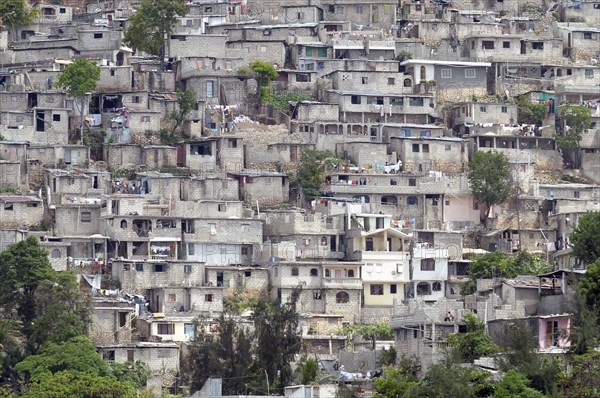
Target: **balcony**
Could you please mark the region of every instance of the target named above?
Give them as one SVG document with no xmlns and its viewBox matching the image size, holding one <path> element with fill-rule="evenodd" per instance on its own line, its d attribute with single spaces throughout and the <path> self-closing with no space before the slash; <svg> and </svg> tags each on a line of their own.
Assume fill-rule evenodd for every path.
<svg viewBox="0 0 600 398">
<path fill-rule="evenodd" d="M 322 280 L 322 286 L 325 288 L 336 288 L 357 289 L 362 289 L 362 280 L 358 278 L 332 278 L 324 277 Z"/>
</svg>

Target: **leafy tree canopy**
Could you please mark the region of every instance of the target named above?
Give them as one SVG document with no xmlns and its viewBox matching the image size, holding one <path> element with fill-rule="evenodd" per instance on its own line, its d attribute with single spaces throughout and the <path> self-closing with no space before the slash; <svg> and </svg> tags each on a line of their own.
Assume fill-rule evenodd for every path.
<svg viewBox="0 0 600 398">
<path fill-rule="evenodd" d="M 566 104 L 561 107 L 561 117 L 564 121 L 567 127 L 563 135 L 557 135 L 556 140 L 560 148 L 568 150 L 572 150 L 578 147 L 579 141 L 581 141 L 583 133 L 584 133 L 592 126 L 592 121 L 591 110 L 586 107 L 580 106 L 578 105 Z"/>
<path fill-rule="evenodd" d="M 515 258 L 511 258 L 501 252 L 487 253 L 476 258 L 469 266 L 469 274 L 473 279 L 501 277 L 513 278 L 519 275 L 538 275 L 549 271 L 552 266 L 543 260 L 538 255 L 525 251 L 520 251 Z"/>
<path fill-rule="evenodd" d="M 541 125 L 548 112 L 547 107 L 545 104 L 534 103 L 525 97 L 522 96 L 517 98 L 516 102 L 518 109 L 518 119 L 519 123 Z"/>
<path fill-rule="evenodd" d="M 476 151 L 469 163 L 469 170 L 468 177 L 473 195 L 478 202 L 485 204 L 487 208 L 486 221 L 493 205 L 504 203 L 509 197 L 511 191 L 510 184 L 510 170 L 507 158 L 501 153 L 497 151 Z"/>
<path fill-rule="evenodd" d="M 483 323 L 478 317 L 473 314 L 467 313 L 463 318 L 466 325 L 466 333 L 456 333 L 448 337 L 448 342 L 456 351 L 459 355 L 462 362 L 473 362 L 475 359 L 498 352 L 498 348 L 493 342 L 490 336 L 485 333 Z"/>
<path fill-rule="evenodd" d="M 274 66 L 266 62 L 258 60 L 256 60 L 250 64 L 250 69 L 253 73 L 254 78 L 257 84 L 257 90 L 256 94 L 258 98 L 262 99 L 270 96 L 270 82 L 278 77 L 278 74 Z"/>
<path fill-rule="evenodd" d="M 58 77 L 57 82 L 57 86 L 62 88 L 71 96 L 75 98 L 80 98 L 85 96 L 87 92 L 92 92 L 96 89 L 96 85 L 100 78 L 101 68 L 95 63 L 83 58 L 78 58 L 68 65 Z"/>
<path fill-rule="evenodd" d="M 586 274 L 581 279 L 578 284 L 578 291 L 585 300 L 585 302 L 590 309 L 597 313 L 600 308 L 600 257 L 593 262 L 593 263 L 588 266 Z"/>
<path fill-rule="evenodd" d="M 15 29 L 17 26 L 31 24 L 39 14 L 39 10 L 34 8 L 30 8 L 25 0 L 0 0 L 0 22 L 10 29 Z"/>
<path fill-rule="evenodd" d="M 529 387 L 530 382 L 526 376 L 514 370 L 509 370 L 504 376 L 501 381 L 494 386 L 494 398 L 544 398 L 546 395 L 534 389 Z"/>
<path fill-rule="evenodd" d="M 155 56 L 161 56 L 161 63 L 164 62 L 162 58 L 166 36 L 172 33 L 173 28 L 176 22 L 177 16 L 184 16 L 188 9 L 187 5 L 180 0 L 142 0 L 139 8 L 129 21 L 129 26 L 124 36 L 124 43 L 131 47 L 136 51 L 139 50 Z"/>
<path fill-rule="evenodd" d="M 169 116 L 174 123 L 170 134 L 175 134 L 177 130 L 187 119 L 196 106 L 196 94 L 194 90 L 190 88 L 185 90 L 181 90 L 177 91 L 177 96 L 178 110 L 171 112 Z"/>
<path fill-rule="evenodd" d="M 593 262 L 600 257 L 600 212 L 590 212 L 579 218 L 578 226 L 573 232 L 570 237 L 573 247 L 573 254 L 580 259 L 583 263 L 588 264 Z"/>
<path fill-rule="evenodd" d="M 300 163 L 298 170 L 297 178 L 306 199 L 310 201 L 320 194 L 322 185 L 326 182 L 327 173 L 326 175 L 327 166 L 329 163 L 338 164 L 344 163 L 344 161 L 338 158 L 331 151 L 319 151 L 308 149 L 301 152 Z"/>
</svg>

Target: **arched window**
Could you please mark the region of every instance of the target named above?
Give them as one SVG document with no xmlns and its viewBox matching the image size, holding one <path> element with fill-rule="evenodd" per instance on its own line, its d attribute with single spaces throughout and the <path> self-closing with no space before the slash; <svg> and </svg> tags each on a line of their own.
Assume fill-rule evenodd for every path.
<svg viewBox="0 0 600 398">
<path fill-rule="evenodd" d="M 297 267 L 293 267 L 291 270 L 291 276 L 298 276 L 299 274 L 298 268 Z"/>
<path fill-rule="evenodd" d="M 431 287 L 429 283 L 425 282 L 420 282 L 417 286 L 417 295 L 427 295 L 431 294 Z"/>
<path fill-rule="evenodd" d="M 128 225 L 127 220 L 121 220 L 121 221 L 120 225 L 121 229 L 126 229 Z"/>
<path fill-rule="evenodd" d="M 348 303 L 349 301 L 349 295 L 348 293 L 344 291 L 341 291 L 336 294 L 336 303 Z"/>
<path fill-rule="evenodd" d="M 412 86 L 412 82 L 411 79 L 407 78 L 405 80 L 404 78 L 403 85 L 405 87 L 410 87 Z"/>
<path fill-rule="evenodd" d="M 318 276 L 318 269 L 316 268 L 312 268 L 310 271 L 310 276 L 314 277 Z"/>
<path fill-rule="evenodd" d="M 328 241 L 326 236 L 322 236 L 324 237 L 321 237 L 321 246 L 326 246 L 328 245 Z"/>
<path fill-rule="evenodd" d="M 61 258 L 61 253 L 59 249 L 53 249 L 51 253 L 51 257 L 56 259 L 57 258 Z"/>
<path fill-rule="evenodd" d="M 409 196 L 407 199 L 407 204 L 410 205 L 418 205 L 418 198 L 415 196 Z"/>
<path fill-rule="evenodd" d="M 420 69 L 420 80 L 427 80 L 426 77 L 426 70 L 425 66 L 421 66 Z"/>
<path fill-rule="evenodd" d="M 325 269 L 325 277 L 330 277 L 330 271 L 329 269 Z"/>
<path fill-rule="evenodd" d="M 441 291 L 442 287 L 442 286 L 440 282 L 434 282 L 432 285 L 432 290 L 436 292 L 437 292 Z"/>
<path fill-rule="evenodd" d="M 352 278 L 354 277 L 354 270 L 350 269 L 347 272 L 347 277 Z"/>
</svg>

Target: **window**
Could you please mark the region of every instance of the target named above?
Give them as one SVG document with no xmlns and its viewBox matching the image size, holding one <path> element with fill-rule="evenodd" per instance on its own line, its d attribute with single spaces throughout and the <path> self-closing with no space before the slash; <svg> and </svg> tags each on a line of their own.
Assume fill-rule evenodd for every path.
<svg viewBox="0 0 600 398">
<path fill-rule="evenodd" d="M 390 294 L 397 294 L 397 284 L 391 284 L 390 287 Z"/>
<path fill-rule="evenodd" d="M 361 96 L 356 95 L 352 95 L 351 98 L 351 104 L 361 104 Z"/>
<path fill-rule="evenodd" d="M 416 186 L 416 178 L 409 178 L 409 186 Z"/>
<path fill-rule="evenodd" d="M 162 335 L 171 335 L 175 334 L 174 329 L 174 324 L 168 323 L 158 323 L 157 328 L 157 334 Z"/>
<path fill-rule="evenodd" d="M 53 249 L 51 255 L 51 257 L 56 259 L 57 258 L 61 258 L 61 254 L 59 249 Z"/>
<path fill-rule="evenodd" d="M 250 253 L 249 247 L 245 246 L 244 245 L 241 249 L 241 255 L 246 256 L 248 256 Z"/>
<path fill-rule="evenodd" d="M 176 302 L 176 294 L 168 294 L 167 299 L 168 302 Z"/>
<path fill-rule="evenodd" d="M 371 284 L 370 287 L 370 295 L 383 295 L 384 293 L 384 285 L 382 284 Z"/>
<path fill-rule="evenodd" d="M 395 85 L 395 78 L 388 78 L 387 81 L 388 81 L 388 85 Z"/>
<path fill-rule="evenodd" d="M 503 41 L 503 48 L 508 49 L 511 47 L 510 44 L 510 42 L 508 41 Z"/>
<path fill-rule="evenodd" d="M 347 277 L 350 278 L 354 278 L 354 270 L 351 269 L 347 271 Z"/>
<path fill-rule="evenodd" d="M 425 259 L 421 259 L 420 267 L 421 271 L 435 271 L 435 259 L 431 258 L 427 258 Z"/>
<path fill-rule="evenodd" d="M 62 121 L 61 120 L 61 115 L 59 114 L 53 114 L 53 121 L 58 122 Z"/>
<path fill-rule="evenodd" d="M 398 106 L 402 106 L 403 104 L 403 98 L 401 97 L 390 97 L 390 105 Z"/>
<path fill-rule="evenodd" d="M 310 74 L 296 74 L 295 79 L 296 77 L 296 82 L 309 82 L 311 81 Z"/>
<path fill-rule="evenodd" d="M 240 226 L 242 231 L 247 232 L 250 230 L 249 224 L 243 223 Z"/>
<path fill-rule="evenodd" d="M 365 84 L 368 84 L 368 77 L 363 77 L 362 76 L 361 81 L 363 85 Z"/>
<path fill-rule="evenodd" d="M 347 292 L 343 291 L 336 293 L 336 303 L 348 303 L 349 301 L 349 295 Z"/>
<path fill-rule="evenodd" d="M 140 120 L 141 120 L 142 123 L 149 123 L 150 121 L 150 116 L 142 116 Z"/>
<path fill-rule="evenodd" d="M 143 272 L 144 270 L 144 263 L 135 263 L 135 270 L 138 272 Z"/>
<path fill-rule="evenodd" d="M 532 42 L 532 49 L 535 50 L 543 50 L 544 48 L 544 43 L 542 42 Z"/>
<path fill-rule="evenodd" d="M 93 36 L 94 39 L 101 39 L 103 38 L 103 34 L 101 33 L 94 33 Z"/>
<path fill-rule="evenodd" d="M 508 107 L 506 106 L 502 106 L 501 109 L 501 113 L 508 113 Z"/>
<path fill-rule="evenodd" d="M 154 264 L 153 267 L 153 271 L 156 272 L 165 272 L 166 270 L 166 265 L 162 263 L 158 264 Z"/>
<path fill-rule="evenodd" d="M 371 104 L 382 105 L 384 104 L 384 100 L 383 97 L 376 97 L 368 96 L 367 99 L 367 104 Z"/>
<path fill-rule="evenodd" d="M 81 212 L 80 217 L 80 221 L 83 222 L 91 222 L 91 212 Z"/>
<path fill-rule="evenodd" d="M 193 20 L 191 19 L 189 19 L 185 21 L 185 25 L 188 27 L 194 26 L 193 25 Z"/>
<path fill-rule="evenodd" d="M 583 35 L 583 39 L 586 40 L 592 40 L 592 33 L 590 32 L 584 32 Z"/>
<path fill-rule="evenodd" d="M 62 14 L 66 13 L 66 9 L 64 8 L 60 8 L 59 11 L 59 13 L 63 13 Z"/>
<path fill-rule="evenodd" d="M 263 35 L 266 36 L 270 36 L 271 34 L 271 30 L 267 29 L 263 30 Z"/>
<path fill-rule="evenodd" d="M 131 101 L 133 103 L 141 103 L 141 99 L 140 96 L 132 96 Z"/>
<path fill-rule="evenodd" d="M 392 178 L 391 180 L 390 178 L 390 185 L 398 185 L 398 182 L 396 178 Z"/>
<path fill-rule="evenodd" d="M 420 152 L 420 148 L 419 144 L 412 144 L 412 152 Z"/>
<path fill-rule="evenodd" d="M 429 152 L 429 144 L 423 144 L 422 147 L 422 152 L 427 153 Z"/>
<path fill-rule="evenodd" d="M 127 350 L 127 362 L 135 362 L 135 351 L 133 350 Z"/>
<path fill-rule="evenodd" d="M 214 295 L 212 294 L 205 294 L 204 299 L 205 302 L 213 302 L 214 300 Z"/>
<path fill-rule="evenodd" d="M 445 145 L 445 151 L 450 151 L 451 149 L 451 145 L 447 144 L 449 145 Z"/>
<path fill-rule="evenodd" d="M 577 191 L 572 192 L 574 193 L 574 198 L 580 198 L 580 193 L 581 192 Z"/>
<path fill-rule="evenodd" d="M 444 78 L 448 79 L 452 78 L 452 70 L 450 69 L 442 69 L 441 72 L 441 77 Z"/>
<path fill-rule="evenodd" d="M 227 205 L 225 204 L 218 204 L 218 212 L 226 212 L 227 210 Z"/>
<path fill-rule="evenodd" d="M 291 276 L 297 276 L 299 275 L 299 271 L 297 267 L 293 267 L 291 270 Z"/>
<path fill-rule="evenodd" d="M 407 199 L 407 204 L 410 205 L 418 205 L 418 198 L 414 196 L 409 196 Z"/>
<path fill-rule="evenodd" d="M 441 283 L 439 282 L 434 282 L 432 285 L 432 290 L 435 291 L 441 291 Z"/>
<path fill-rule="evenodd" d="M 212 8 L 213 7 L 208 6 L 210 7 L 205 7 L 204 10 L 205 13 L 209 13 L 213 11 Z"/>
<path fill-rule="evenodd" d="M 210 80 L 208 81 L 206 81 L 206 97 L 209 98 L 213 98 L 214 96 L 214 81 Z"/>
<path fill-rule="evenodd" d="M 184 273 L 188 273 L 188 274 L 192 272 L 192 265 L 190 264 L 184 264 Z"/>
<path fill-rule="evenodd" d="M 313 299 L 316 300 L 321 300 L 322 298 L 322 294 L 320 290 L 314 290 L 313 293 Z"/>
<path fill-rule="evenodd" d="M 335 13 L 338 14 L 344 14 L 344 7 L 345 6 L 337 5 L 335 7 Z"/>
<path fill-rule="evenodd" d="M 482 49 L 487 50 L 493 50 L 495 46 L 494 43 L 494 41 L 484 40 L 482 42 Z"/>
<path fill-rule="evenodd" d="M 585 69 L 585 78 L 594 78 L 594 70 L 592 69 Z"/>
<path fill-rule="evenodd" d="M 467 68 L 466 70 L 465 68 L 465 78 L 476 78 L 476 73 L 475 69 L 471 68 Z"/>
<path fill-rule="evenodd" d="M 115 76 L 116 74 L 115 70 L 114 69 L 110 69 L 110 76 Z"/>
</svg>

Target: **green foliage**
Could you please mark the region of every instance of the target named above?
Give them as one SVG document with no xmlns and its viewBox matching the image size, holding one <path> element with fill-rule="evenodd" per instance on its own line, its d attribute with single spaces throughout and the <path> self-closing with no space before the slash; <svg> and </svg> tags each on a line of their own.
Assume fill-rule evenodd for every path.
<svg viewBox="0 0 600 398">
<path fill-rule="evenodd" d="M 600 303 L 600 258 L 598 258 L 588 266 L 586 274 L 580 280 L 577 287 L 578 291 L 582 296 L 588 309 L 599 315 Z"/>
<path fill-rule="evenodd" d="M 391 345 L 389 349 L 383 348 L 378 357 L 377 365 L 382 367 L 385 366 L 393 366 L 395 363 L 397 355 L 397 353 L 396 349 L 392 346 Z"/>
<path fill-rule="evenodd" d="M 484 222 L 487 222 L 489 214 L 493 205 L 504 203 L 509 197 L 511 191 L 510 178 L 510 170 L 508 161 L 504 154 L 497 151 L 476 151 L 470 161 L 468 177 L 473 195 L 478 202 L 486 204 L 487 212 Z"/>
<path fill-rule="evenodd" d="M 490 336 L 485 333 L 483 322 L 475 315 L 468 313 L 463 317 L 466 327 L 466 333 L 459 333 L 453 334 L 448 337 L 448 342 L 456 351 L 459 355 L 462 362 L 472 362 L 476 359 L 485 356 L 498 352 L 498 348 L 493 342 Z"/>
<path fill-rule="evenodd" d="M 6 139 L 1 133 L 0 135 L 0 142 L 5 141 L 6 141 Z"/>
<path fill-rule="evenodd" d="M 32 23 L 39 14 L 39 9 L 34 8 L 30 8 L 25 0 L 0 0 L 0 22 L 11 30 L 13 30 L 20 25 L 27 25 Z"/>
<path fill-rule="evenodd" d="M 256 80 L 257 86 L 256 97 L 262 100 L 270 96 L 270 82 L 278 77 L 278 74 L 274 66 L 266 62 L 258 60 L 255 60 L 250 66 L 250 70 L 252 70 L 254 79 Z"/>
<path fill-rule="evenodd" d="M 576 310 L 571 319 L 572 322 L 569 336 L 571 340 L 571 351 L 578 355 L 584 354 L 597 346 L 600 331 L 598 319 L 599 319 L 598 310 L 595 296 L 590 296 L 589 300 L 592 305 L 588 305 L 588 300 L 583 293 L 582 289 L 578 287 L 576 290 L 575 297 Z"/>
<path fill-rule="evenodd" d="M 104 129 L 100 131 L 89 131 L 84 135 L 83 140 L 83 144 L 90 147 L 90 157 L 94 160 L 101 160 L 103 156 L 103 146 L 106 138 L 108 134 Z"/>
<path fill-rule="evenodd" d="M 295 92 L 288 92 L 280 94 L 272 94 L 268 95 L 263 98 L 263 102 L 273 105 L 277 109 L 283 112 L 288 112 L 289 102 L 314 101 L 314 97 L 308 95 Z"/>
<path fill-rule="evenodd" d="M 316 359 L 312 357 L 306 359 L 298 365 L 298 370 L 300 374 L 300 383 L 304 385 L 311 384 L 315 382 L 318 374 L 319 369 L 319 365 Z"/>
<path fill-rule="evenodd" d="M 402 62 L 403 61 L 409 60 L 413 58 L 413 54 L 409 52 L 405 51 L 401 51 L 396 55 L 395 59 Z"/>
<path fill-rule="evenodd" d="M 338 386 L 336 393 L 335 398 L 359 398 L 359 394 L 351 388 L 351 387 L 344 383 L 339 383 Z"/>
<path fill-rule="evenodd" d="M 352 334 L 361 336 L 365 340 L 372 340 L 374 335 L 377 340 L 394 340 L 394 333 L 392 329 L 389 324 L 390 323 L 382 322 L 377 324 L 366 324 L 360 325 L 354 324 L 350 324 L 344 327 L 341 331 L 343 334 L 348 335 Z"/>
<path fill-rule="evenodd" d="M 541 125 L 548 112 L 548 107 L 544 104 L 540 104 L 531 102 L 530 100 L 523 96 L 516 98 L 516 102 L 518 109 L 518 123 Z"/>
<path fill-rule="evenodd" d="M 45 373 L 37 380 L 29 385 L 27 391 L 21 395 L 24 398 L 62 398 L 66 397 L 73 398 L 135 398 L 139 395 L 132 384 L 118 381 L 111 377 L 103 377 L 87 373 L 73 374 L 67 371 L 60 371 L 55 373 Z"/>
<path fill-rule="evenodd" d="M 581 141 L 583 133 L 584 133 L 592 126 L 592 121 L 591 110 L 586 107 L 569 104 L 564 104 L 561 109 L 561 117 L 568 128 L 563 135 L 557 135 L 556 140 L 559 147 L 565 150 L 573 150 L 577 148 L 579 141 Z"/>
<path fill-rule="evenodd" d="M 257 305 L 260 299 L 257 297 L 252 295 L 248 295 L 244 289 L 237 289 L 233 295 L 227 296 L 223 298 L 223 304 L 224 312 L 230 314 L 237 315 L 241 314 L 247 310 L 252 308 Z"/>
<path fill-rule="evenodd" d="M 298 169 L 297 178 L 306 199 L 309 201 L 313 199 L 320 194 L 321 188 L 326 180 L 326 175 L 327 165 L 331 163 L 340 164 L 345 162 L 337 158 L 331 151 L 318 151 L 307 149 L 302 152 L 300 158 L 300 164 Z"/>
<path fill-rule="evenodd" d="M 63 72 L 59 74 L 56 85 L 62 88 L 72 97 L 80 99 L 85 96 L 87 92 L 92 92 L 96 89 L 96 85 L 100 78 L 101 68 L 95 63 L 83 58 L 76 59 L 63 70 Z"/>
<path fill-rule="evenodd" d="M 300 350 L 301 339 L 297 334 L 298 316 L 293 305 L 279 305 L 271 301 L 259 300 L 252 305 L 253 313 L 252 317 L 255 326 L 253 334 L 244 329 L 233 319 L 223 316 L 218 320 L 218 333 L 213 334 L 206 331 L 201 322 L 198 323 L 196 337 L 190 348 L 190 353 L 183 369 L 184 378 L 190 385 L 193 391 L 199 390 L 209 376 L 221 376 L 223 380 L 223 392 L 227 395 L 249 394 L 247 393 L 263 394 L 267 391 L 265 371 L 267 372 L 271 391 L 281 390 L 292 381 L 292 373 L 290 363 Z"/>
<path fill-rule="evenodd" d="M 570 371 L 568 377 L 563 380 L 563 398 L 594 398 L 600 396 L 600 353 L 596 351 L 592 351 L 583 355 L 577 355 L 571 358 L 570 363 Z"/>
<path fill-rule="evenodd" d="M 142 51 L 152 55 L 161 56 L 161 65 L 164 60 L 164 45 L 166 36 L 171 34 L 178 16 L 184 16 L 187 12 L 188 8 L 186 4 L 179 0 L 142 0 L 140 5 L 136 12 L 129 20 L 129 26 L 124 35 L 124 43 L 134 49 L 134 51 Z"/>
<path fill-rule="evenodd" d="M 477 283 L 475 279 L 471 279 L 467 281 L 460 284 L 460 295 L 465 296 L 470 295 L 476 293 L 477 289 Z"/>
<path fill-rule="evenodd" d="M 17 189 L 13 187 L 8 187 L 4 188 L 0 188 L 0 193 L 17 193 Z"/>
<path fill-rule="evenodd" d="M 37 301 L 36 296 L 37 289 L 46 281 L 53 279 L 55 273 L 49 262 L 46 251 L 40 247 L 36 238 L 30 236 L 28 239 L 12 245 L 0 254 L 0 292 L 0 304 L 7 313 L 15 309 L 22 323 L 22 331 L 28 339 L 32 333 L 32 323 L 36 316 Z"/>
<path fill-rule="evenodd" d="M 404 369 L 400 368 L 386 367 L 384 373 L 384 377 L 376 378 L 373 382 L 374 397 L 379 398 L 395 397 L 402 398 L 406 397 L 407 398 L 412 397 L 419 387 L 418 380 L 413 376 L 406 373 Z"/>
<path fill-rule="evenodd" d="M 430 367 L 425 377 L 420 386 L 419 395 L 412 395 L 409 397 L 418 396 L 426 397 L 447 398 L 462 397 L 466 398 L 473 397 L 489 397 L 494 387 L 487 381 L 488 373 L 473 369 L 459 366 L 449 363 L 435 364 Z"/>
<path fill-rule="evenodd" d="M 494 386 L 494 398 L 542 398 L 546 396 L 541 392 L 529 387 L 530 382 L 526 376 L 511 369 L 504 376 L 501 381 Z"/>
<path fill-rule="evenodd" d="M 558 364 L 554 361 L 550 360 L 536 352 L 538 342 L 537 336 L 534 336 L 531 330 L 525 322 L 521 320 L 516 320 L 513 324 L 506 327 L 505 330 L 506 338 L 504 348 L 505 354 L 500 362 L 500 368 L 506 372 L 512 369 L 524 374 L 531 382 L 530 386 L 535 389 L 551 396 L 556 396 L 562 373 Z"/>
<path fill-rule="evenodd" d="M 195 109 L 197 101 L 196 100 L 196 94 L 194 90 L 190 88 L 182 91 L 180 90 L 177 91 L 177 96 L 178 110 L 170 113 L 169 117 L 174 123 L 171 132 L 172 135 L 174 135 L 179 127 L 185 122 L 193 110 Z"/>
<path fill-rule="evenodd" d="M 573 245 L 573 254 L 585 264 L 590 264 L 600 257 L 600 212 L 589 212 L 579 218 L 578 225 L 570 236 L 571 241 Z"/>
<path fill-rule="evenodd" d="M 553 267 L 541 259 L 538 255 L 525 251 L 520 251 L 515 258 L 511 258 L 501 252 L 487 253 L 476 258 L 469 266 L 469 274 L 473 279 L 502 277 L 509 278 L 513 278 L 519 275 L 538 275 L 550 271 Z"/>
</svg>

